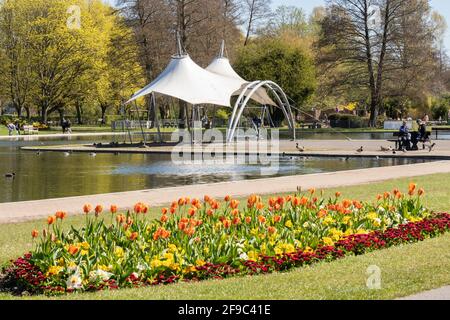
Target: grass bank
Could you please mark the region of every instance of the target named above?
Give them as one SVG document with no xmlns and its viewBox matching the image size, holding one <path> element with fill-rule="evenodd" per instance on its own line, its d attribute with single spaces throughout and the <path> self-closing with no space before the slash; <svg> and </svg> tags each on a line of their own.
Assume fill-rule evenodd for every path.
<svg viewBox="0 0 450 320">
<path fill-rule="evenodd" d="M 311 267 L 298 269 L 288 273 L 254 277 L 228 279 L 223 281 L 208 281 L 197 283 L 129 290 L 124 290 L 81 295 L 65 296 L 64 299 L 235 299 L 389 299 L 408 295 L 450 284 L 450 253 L 447 249 L 450 245 L 450 234 L 439 238 L 428 240 L 422 243 L 383 250 L 359 257 L 348 257 L 340 261 L 319 264 Z M 5 264 L 11 259 L 18 257 L 31 248 L 31 238 L 30 233 L 33 228 L 42 229 L 45 222 L 41 220 L 24 223 L 0 225 L 0 264 Z M 448 211 L 450 207 L 450 199 L 448 189 L 450 182 L 450 173 L 420 177 L 412 180 L 428 191 L 424 201 L 428 207 L 436 211 Z M 385 182 L 359 186 L 325 190 L 327 196 L 341 190 L 344 197 L 366 200 L 371 200 L 378 194 L 396 187 L 405 189 L 412 179 L 398 179 Z M 383 280 L 382 289 L 376 291 L 368 290 L 365 284 L 367 279 L 366 270 L 371 265 L 376 265 L 381 268 Z M 82 216 L 68 218 L 64 224 L 78 226 L 84 222 Z M 151 219 L 159 216 L 160 208 L 153 208 L 147 218 Z M 0 293 L 0 298 L 7 299 L 13 297 Z"/>
</svg>

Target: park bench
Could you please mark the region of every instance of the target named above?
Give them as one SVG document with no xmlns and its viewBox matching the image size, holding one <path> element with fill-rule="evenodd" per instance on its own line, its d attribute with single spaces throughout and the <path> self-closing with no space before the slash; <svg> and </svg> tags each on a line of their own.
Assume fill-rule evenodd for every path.
<svg viewBox="0 0 450 320">
<path fill-rule="evenodd" d="M 431 143 L 431 139 L 429 136 L 428 139 L 414 139 L 414 135 L 419 133 L 415 132 L 412 132 L 411 135 L 412 136 L 411 140 L 412 148 L 411 150 L 418 150 L 418 146 L 417 148 L 418 143 L 422 143 L 423 147 L 424 150 L 425 148 L 425 143 L 429 142 L 430 143 Z M 394 132 L 393 135 L 396 139 L 389 139 L 388 142 L 392 142 L 395 143 L 395 149 L 398 150 L 400 149 L 400 139 L 399 139 L 401 135 L 400 132 Z"/>
<path fill-rule="evenodd" d="M 24 124 L 23 129 L 25 135 L 29 134 L 27 135 L 34 134 L 38 134 L 39 132 L 40 131 L 36 128 L 33 127 L 35 126 L 29 125 L 25 125 Z"/>
</svg>

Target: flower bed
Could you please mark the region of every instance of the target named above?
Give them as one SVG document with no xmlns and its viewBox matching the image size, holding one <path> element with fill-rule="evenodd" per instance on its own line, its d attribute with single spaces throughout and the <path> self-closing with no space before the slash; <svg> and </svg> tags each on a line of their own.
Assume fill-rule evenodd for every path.
<svg viewBox="0 0 450 320">
<path fill-rule="evenodd" d="M 85 228 L 63 231 L 62 227 L 66 214 L 60 211 L 47 219 L 47 226 L 42 232 L 32 231 L 34 246 L 32 252 L 17 260 L 5 270 L 7 286 L 20 288 L 34 294 L 41 293 L 49 294 L 79 291 L 90 291 L 172 283 L 180 281 L 195 281 L 214 278 L 219 279 L 235 275 L 252 275 L 286 270 L 324 260 L 330 261 L 352 254 L 359 254 L 404 243 L 412 243 L 447 232 L 450 227 L 450 214 L 433 214 L 420 203 L 425 191 L 411 184 L 406 196 L 398 190 L 379 195 L 374 203 L 343 199 L 340 193 L 329 199 L 325 199 L 314 190 L 292 196 L 272 198 L 265 205 L 258 196 L 249 196 L 245 208 L 229 196 L 222 203 L 207 196 L 203 200 L 182 198 L 163 209 L 160 219 L 151 222 L 145 218 L 149 207 L 142 203 L 136 204 L 133 211 L 118 215 L 116 206 L 111 206 L 109 213 L 105 213 L 102 206 L 85 205 L 83 209 L 86 215 Z"/>
</svg>

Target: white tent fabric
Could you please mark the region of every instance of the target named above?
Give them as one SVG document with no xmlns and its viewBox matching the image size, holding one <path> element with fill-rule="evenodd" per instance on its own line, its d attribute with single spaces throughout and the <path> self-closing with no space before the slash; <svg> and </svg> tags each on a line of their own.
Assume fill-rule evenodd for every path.
<svg viewBox="0 0 450 320">
<path fill-rule="evenodd" d="M 151 83 L 141 90 L 136 93 L 127 103 L 129 103 L 139 98 L 152 93 L 157 93 L 177 98 L 194 105 L 201 104 L 210 104 L 231 107 L 231 98 L 236 91 L 239 91 L 244 83 L 239 79 L 225 76 L 205 70 L 199 66 L 187 55 L 181 55 L 173 56 L 171 61 L 165 70 Z"/>
<path fill-rule="evenodd" d="M 235 79 L 241 82 L 241 87 L 238 91 L 234 92 L 233 96 L 237 96 L 241 94 L 244 89 L 244 87 L 250 83 L 242 78 L 232 67 L 228 59 L 224 57 L 218 57 L 205 69 L 211 72 L 226 77 Z M 259 88 L 254 94 L 251 99 L 263 105 L 267 105 L 278 106 L 269 96 L 264 88 Z"/>
</svg>

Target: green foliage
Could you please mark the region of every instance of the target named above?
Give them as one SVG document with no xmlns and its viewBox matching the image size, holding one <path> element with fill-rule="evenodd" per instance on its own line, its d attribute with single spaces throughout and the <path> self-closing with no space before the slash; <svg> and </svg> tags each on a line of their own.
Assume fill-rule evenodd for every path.
<svg viewBox="0 0 450 320">
<path fill-rule="evenodd" d="M 369 119 L 350 114 L 333 114 L 329 116 L 329 118 L 332 127 L 345 128 L 363 128 L 368 127 L 368 120 Z"/>
<path fill-rule="evenodd" d="M 442 119 L 448 119 L 448 116 L 450 108 L 450 96 L 446 96 L 434 102 L 431 109 L 432 113 L 433 119 L 437 120 L 441 118 Z"/>
<path fill-rule="evenodd" d="M 238 73 L 248 80 L 270 80 L 275 82 L 280 85 L 290 98 L 294 100 L 297 106 L 302 106 L 310 99 L 316 89 L 315 67 L 312 59 L 302 44 L 298 42 L 298 38 L 288 37 L 282 37 L 278 38 L 263 38 L 253 42 L 239 51 L 235 66 Z"/>
<path fill-rule="evenodd" d="M 228 121 L 230 114 L 229 110 L 222 108 L 218 110 L 217 109 L 216 116 L 217 118 L 223 120 Z"/>
</svg>

